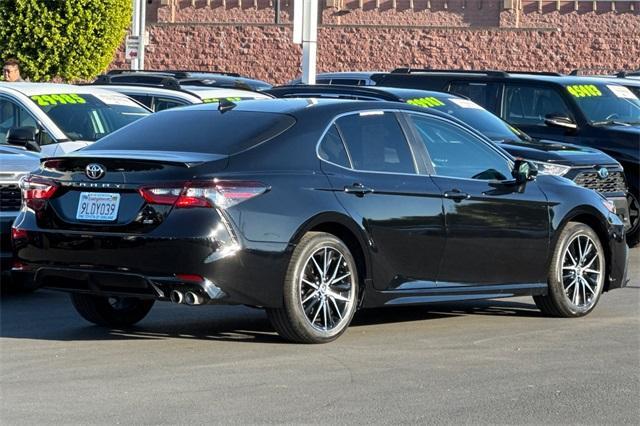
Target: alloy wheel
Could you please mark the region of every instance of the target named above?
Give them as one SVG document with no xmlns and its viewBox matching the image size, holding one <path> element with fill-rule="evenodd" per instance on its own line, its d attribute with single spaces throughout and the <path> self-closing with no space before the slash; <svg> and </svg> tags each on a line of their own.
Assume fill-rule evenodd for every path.
<svg viewBox="0 0 640 426">
<path fill-rule="evenodd" d="M 578 234 L 568 244 L 563 255 L 562 265 L 561 280 L 564 290 L 564 295 L 573 306 L 580 309 L 589 309 L 597 302 L 604 280 L 604 257 L 595 243 L 589 236 L 582 234 Z"/>
<path fill-rule="evenodd" d="M 333 247 L 326 246 L 316 249 L 307 260 L 302 270 L 299 282 L 299 299 L 306 318 L 310 325 L 319 331 L 330 332 L 342 326 L 344 322 L 349 320 L 349 315 L 355 300 L 355 278 L 352 270 L 342 253 Z"/>
</svg>

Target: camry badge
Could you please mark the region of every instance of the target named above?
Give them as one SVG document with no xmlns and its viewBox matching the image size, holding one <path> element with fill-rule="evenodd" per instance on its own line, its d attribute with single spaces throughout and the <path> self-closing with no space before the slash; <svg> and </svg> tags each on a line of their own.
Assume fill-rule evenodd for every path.
<svg viewBox="0 0 640 426">
<path fill-rule="evenodd" d="M 89 179 L 95 180 L 99 179 L 103 177 L 105 173 L 105 169 L 102 165 L 94 163 L 93 163 L 86 165 L 85 172 L 86 174 Z"/>
<path fill-rule="evenodd" d="M 609 170 L 603 167 L 597 170 L 597 173 L 600 178 L 603 179 L 607 178 L 609 175 Z"/>
</svg>

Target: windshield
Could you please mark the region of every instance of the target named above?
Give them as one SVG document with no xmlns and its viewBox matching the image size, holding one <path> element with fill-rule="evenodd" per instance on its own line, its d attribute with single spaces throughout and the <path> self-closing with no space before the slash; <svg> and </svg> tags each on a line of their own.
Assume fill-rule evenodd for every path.
<svg viewBox="0 0 640 426">
<path fill-rule="evenodd" d="M 640 100 L 626 87 L 614 84 L 591 84 L 587 85 L 570 85 L 566 86 L 567 90 L 573 97 L 586 118 L 594 125 L 613 124 L 640 124 Z"/>
<path fill-rule="evenodd" d="M 443 97 L 432 97 L 416 99 L 409 99 L 407 103 L 420 106 L 431 107 L 455 117 L 472 127 L 493 141 L 529 141 L 530 139 L 526 134 L 511 126 L 498 117 L 488 111 L 472 101 L 467 99 L 441 96 Z"/>
<path fill-rule="evenodd" d="M 132 100 L 122 95 L 110 94 L 49 94 L 31 96 L 31 98 L 66 135 L 71 140 L 94 141 L 136 120 L 149 114 L 149 112 Z"/>
</svg>

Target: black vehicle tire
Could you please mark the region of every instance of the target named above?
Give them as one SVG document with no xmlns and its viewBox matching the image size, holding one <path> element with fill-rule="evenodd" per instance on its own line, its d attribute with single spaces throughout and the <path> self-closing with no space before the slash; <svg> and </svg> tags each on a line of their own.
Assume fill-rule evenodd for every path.
<svg viewBox="0 0 640 426">
<path fill-rule="evenodd" d="M 627 243 L 629 247 L 635 247 L 640 241 L 640 197 L 639 190 L 631 187 L 627 196 L 630 220 L 631 222 L 631 226 L 626 234 Z"/>
<path fill-rule="evenodd" d="M 569 222 L 561 232 L 554 251 L 548 273 L 548 295 L 534 296 L 534 300 L 538 308 L 546 315 L 558 317 L 580 317 L 586 315 L 594 309 L 598 302 L 604 286 L 606 270 L 606 260 L 603 248 L 598 236 L 592 228 L 582 223 Z"/>
<path fill-rule="evenodd" d="M 331 234 L 315 232 L 310 232 L 303 237 L 293 252 L 284 281 L 284 294 L 283 307 L 267 309 L 269 319 L 280 336 L 289 341 L 300 343 L 325 343 L 335 340 L 344 332 L 350 323 L 357 308 L 358 292 L 358 274 L 355 260 L 347 246 L 339 239 Z"/>
<path fill-rule="evenodd" d="M 133 298 L 96 296 L 92 295 L 72 293 L 71 298 L 72 303 L 76 310 L 84 319 L 97 325 L 111 327 L 119 327 L 132 325 L 142 320 L 148 313 L 156 301 L 152 300 Z"/>
</svg>

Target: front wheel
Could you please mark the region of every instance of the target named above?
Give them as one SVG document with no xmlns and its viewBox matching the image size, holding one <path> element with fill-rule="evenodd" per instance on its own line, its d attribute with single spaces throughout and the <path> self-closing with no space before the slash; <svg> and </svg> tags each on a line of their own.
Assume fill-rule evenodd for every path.
<svg viewBox="0 0 640 426">
<path fill-rule="evenodd" d="M 119 327 L 132 325 L 142 320 L 148 313 L 154 304 L 154 300 L 150 300 L 127 297 L 109 297 L 72 293 L 71 298 L 72 304 L 80 315 L 88 321 L 100 326 Z"/>
<path fill-rule="evenodd" d="M 593 310 L 597 303 L 603 290 L 606 271 L 606 262 L 603 248 L 597 234 L 587 225 L 575 222 L 569 222 L 562 231 L 558 239 L 549 270 L 548 283 L 548 294 L 543 296 L 534 296 L 535 303 L 542 312 L 550 316 L 569 317 L 578 317 L 586 315 Z"/>
<path fill-rule="evenodd" d="M 355 261 L 349 249 L 341 240 L 330 234 L 324 233 L 312 232 L 305 235 L 294 250 L 284 282 L 284 293 L 283 308 L 267 309 L 268 317 L 278 333 L 287 340 L 300 343 L 325 343 L 336 339 L 346 330 L 355 313 L 358 289 L 358 274 Z"/>
</svg>

